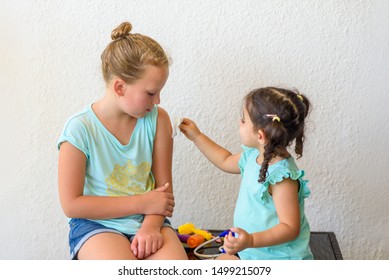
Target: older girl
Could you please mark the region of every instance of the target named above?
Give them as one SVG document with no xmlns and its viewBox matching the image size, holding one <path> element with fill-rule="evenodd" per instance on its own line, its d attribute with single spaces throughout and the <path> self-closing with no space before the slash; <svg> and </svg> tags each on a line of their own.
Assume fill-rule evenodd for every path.
<svg viewBox="0 0 389 280">
<path fill-rule="evenodd" d="M 89 105 L 85 109 L 71 117 L 66 123 L 58 141 L 59 153 L 59 191 L 62 207 L 69 220 L 70 228 L 69 239 L 71 258 L 86 259 L 187 259 L 186 254 L 167 218 L 172 216 L 174 205 L 174 198 L 172 192 L 172 151 L 171 124 L 167 112 L 156 105 L 160 104 L 160 94 L 168 78 L 169 70 L 169 61 L 165 52 L 156 41 L 144 35 L 131 33 L 132 25 L 125 21 L 112 32 L 112 40 L 101 55 L 103 75 L 106 83 L 105 94 L 101 99 Z"/>
</svg>

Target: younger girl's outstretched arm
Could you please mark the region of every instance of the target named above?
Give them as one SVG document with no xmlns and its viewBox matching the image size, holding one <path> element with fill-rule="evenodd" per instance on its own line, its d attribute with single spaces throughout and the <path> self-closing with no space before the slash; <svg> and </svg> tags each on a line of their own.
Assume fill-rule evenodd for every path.
<svg viewBox="0 0 389 280">
<path fill-rule="evenodd" d="M 213 141 L 200 131 L 195 123 L 191 120 L 187 118 L 184 118 L 182 124 L 180 125 L 180 129 L 183 133 L 189 140 L 193 141 L 199 150 L 205 155 L 207 159 L 220 169 L 226 172 L 235 174 L 239 174 L 240 170 L 238 164 L 241 154 L 233 154 Z"/>
<path fill-rule="evenodd" d="M 269 189 L 273 198 L 279 222 L 277 225 L 267 230 L 250 234 L 244 230 L 239 228 L 232 228 L 231 231 L 238 233 L 238 238 L 233 237 L 231 233 L 225 238 L 224 248 L 227 253 L 232 255 L 247 248 L 267 247 L 287 242 L 296 239 L 300 232 L 300 212 L 298 198 L 298 190 L 299 184 L 297 180 L 286 179 L 281 182 L 271 186 Z"/>
</svg>

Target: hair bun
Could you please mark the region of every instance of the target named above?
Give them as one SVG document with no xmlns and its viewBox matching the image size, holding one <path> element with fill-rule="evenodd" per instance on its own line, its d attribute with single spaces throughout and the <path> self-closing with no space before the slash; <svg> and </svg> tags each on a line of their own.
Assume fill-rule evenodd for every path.
<svg viewBox="0 0 389 280">
<path fill-rule="evenodd" d="M 129 35 L 132 29 L 132 27 L 131 23 L 127 22 L 124 22 L 122 23 L 112 31 L 111 36 L 112 40 L 116 40 L 127 36 Z"/>
</svg>

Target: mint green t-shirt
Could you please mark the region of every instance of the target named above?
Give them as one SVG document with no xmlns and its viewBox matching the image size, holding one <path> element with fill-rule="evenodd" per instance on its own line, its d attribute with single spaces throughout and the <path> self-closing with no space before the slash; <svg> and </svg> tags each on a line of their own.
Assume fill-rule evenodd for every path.
<svg viewBox="0 0 389 280">
<path fill-rule="evenodd" d="M 119 142 L 116 137 L 110 133 L 100 121 L 93 111 L 90 104 L 82 111 L 74 115 L 66 122 L 57 144 L 59 150 L 61 143 L 67 141 L 84 153 L 86 157 L 86 171 L 83 194 L 89 196 L 124 196 L 142 194 L 153 190 L 155 186 L 154 178 L 151 171 L 154 139 L 155 138 L 158 112 L 157 106 L 149 113 L 144 117 L 138 119 L 130 140 L 128 144 L 124 145 Z M 126 234 L 135 234 L 140 227 L 145 215 L 139 214 L 128 216 L 119 218 L 100 220 L 92 220 L 97 222 Z"/>
<path fill-rule="evenodd" d="M 256 160 L 259 155 L 258 149 L 243 146 L 244 150 L 239 161 L 239 167 L 241 171 L 242 179 L 239 193 L 234 215 L 234 226 L 239 227 L 250 233 L 258 232 L 266 230 L 277 225 L 279 221 L 272 196 L 268 193 L 268 186 L 280 182 L 286 178 L 299 181 L 300 186 L 298 195 L 300 211 L 300 234 L 295 240 L 274 246 L 257 248 L 248 248 L 238 253 L 240 258 L 246 260 L 263 259 L 267 260 L 292 259 L 314 259 L 309 246 L 310 232 L 310 228 L 304 212 L 304 199 L 311 195 L 307 185 L 308 181 L 303 179 L 304 174 L 304 170 L 299 170 L 292 156 L 269 166 L 266 181 L 262 183 L 258 183 L 259 173 L 261 166 L 257 164 Z"/>
</svg>

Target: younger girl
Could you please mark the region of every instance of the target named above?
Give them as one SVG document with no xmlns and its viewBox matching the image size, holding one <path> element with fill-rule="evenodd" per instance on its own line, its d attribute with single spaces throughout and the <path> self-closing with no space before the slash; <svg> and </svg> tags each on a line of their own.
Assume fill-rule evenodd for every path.
<svg viewBox="0 0 389 280">
<path fill-rule="evenodd" d="M 130 33 L 132 27 L 130 23 L 124 22 L 111 33 L 112 40 L 101 55 L 103 75 L 106 83 L 105 95 L 68 120 L 58 141 L 59 155 L 59 195 L 64 212 L 70 219 L 69 241 L 71 258 L 86 259 L 187 259 L 186 254 L 175 232 L 165 216 L 171 217 L 174 206 L 174 198 L 172 192 L 172 131 L 168 113 L 156 105 L 160 104 L 160 93 L 168 77 L 169 62 L 166 53 L 156 41 L 144 35 Z"/>
<path fill-rule="evenodd" d="M 309 246 L 310 228 L 304 213 L 304 199 L 308 197 L 310 192 L 307 186 L 307 181 L 303 179 L 304 171 L 299 169 L 287 149 L 294 140 L 296 153 L 299 157 L 303 154 L 304 122 L 309 110 L 310 103 L 306 97 L 296 92 L 279 88 L 270 87 L 254 90 L 244 98 L 243 116 L 240 122 L 240 135 L 243 146 L 243 152 L 236 154 L 232 154 L 214 142 L 201 132 L 193 121 L 185 119 L 179 128 L 215 166 L 226 172 L 242 174 L 242 178 L 240 190 L 234 213 L 234 226 L 231 230 L 235 235 L 230 232 L 224 240 L 224 249 L 227 253 L 219 259 L 237 259 L 236 254 L 242 259 L 313 259 Z"/>
</svg>

